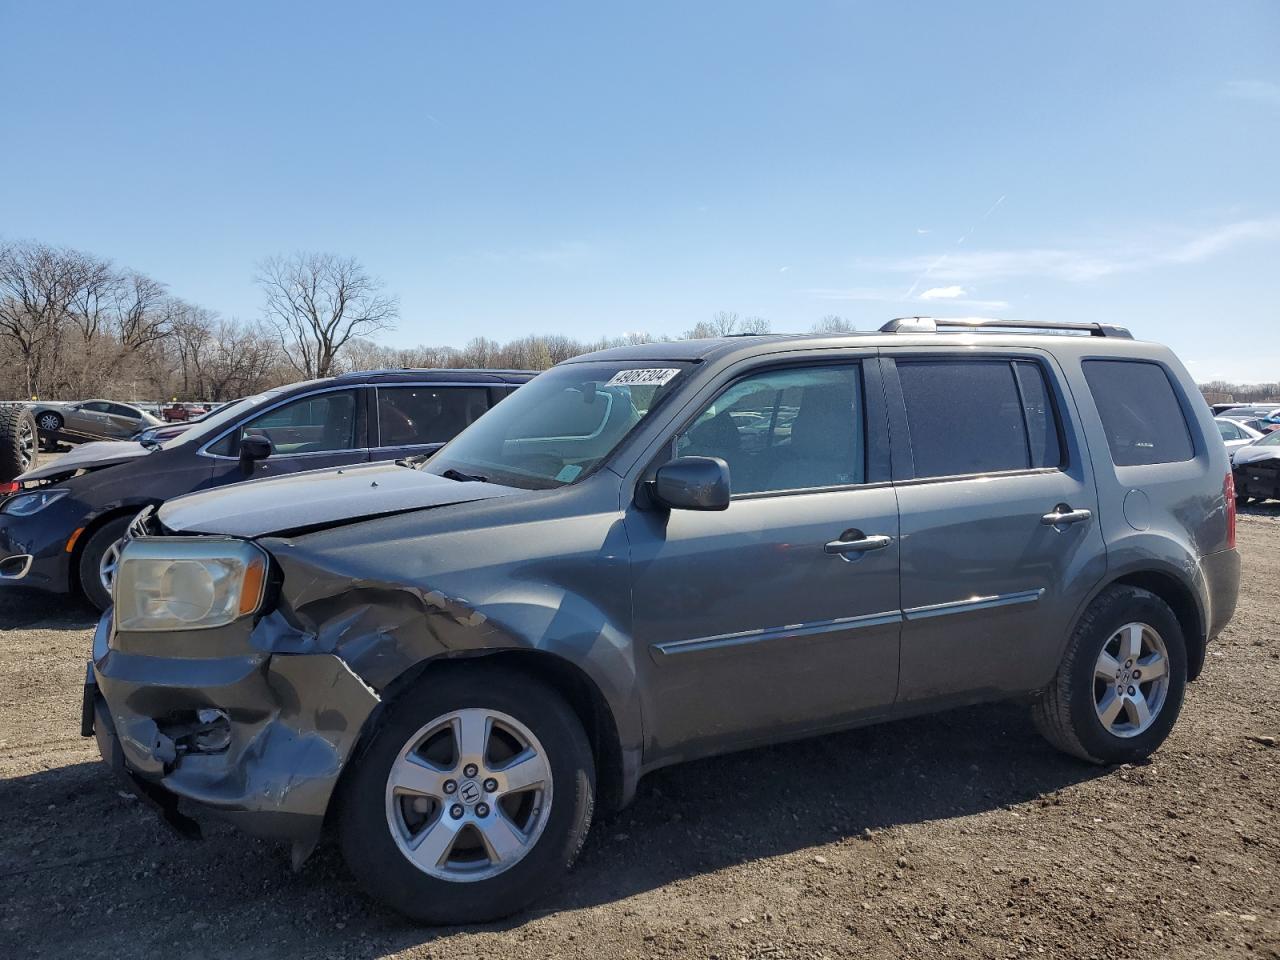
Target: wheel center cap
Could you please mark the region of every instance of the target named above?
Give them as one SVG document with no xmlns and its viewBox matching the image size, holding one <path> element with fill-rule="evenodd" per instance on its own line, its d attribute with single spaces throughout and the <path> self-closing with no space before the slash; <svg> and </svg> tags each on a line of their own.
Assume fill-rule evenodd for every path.
<svg viewBox="0 0 1280 960">
<path fill-rule="evenodd" d="M 458 792 L 459 798 L 466 804 L 473 804 L 480 800 L 482 795 L 482 790 L 479 784 L 474 780 L 465 780 L 459 785 Z"/>
</svg>

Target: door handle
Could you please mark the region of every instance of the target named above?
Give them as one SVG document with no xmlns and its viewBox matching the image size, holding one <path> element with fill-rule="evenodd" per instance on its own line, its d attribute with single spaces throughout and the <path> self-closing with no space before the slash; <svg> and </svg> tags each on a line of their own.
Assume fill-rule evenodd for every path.
<svg viewBox="0 0 1280 960">
<path fill-rule="evenodd" d="M 1088 521 L 1093 516 L 1089 509 L 1072 509 L 1066 504 L 1059 504 L 1054 511 L 1041 516 L 1041 524 L 1052 526 L 1068 525 Z"/>
<path fill-rule="evenodd" d="M 871 535 L 853 539 L 838 539 L 826 543 L 824 549 L 827 554 L 838 555 L 858 554 L 885 548 L 892 542 L 893 538 L 886 535 Z"/>
</svg>

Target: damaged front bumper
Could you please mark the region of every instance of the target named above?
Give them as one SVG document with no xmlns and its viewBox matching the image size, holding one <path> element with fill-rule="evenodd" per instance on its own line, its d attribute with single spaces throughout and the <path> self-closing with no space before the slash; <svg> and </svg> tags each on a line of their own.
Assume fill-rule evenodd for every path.
<svg viewBox="0 0 1280 960">
<path fill-rule="evenodd" d="M 291 842 L 298 865 L 318 838 L 338 778 L 379 698 L 341 659 L 330 654 L 283 654 L 262 652 L 244 638 L 211 630 L 196 633 L 181 646 L 170 644 L 164 657 L 147 648 L 149 641 L 117 643 L 109 610 L 95 631 L 93 658 L 86 677 L 82 734 L 95 736 L 104 759 L 180 833 L 199 833 L 193 821 L 179 813 L 178 801 L 189 801 L 236 822 L 245 831 L 264 838 Z"/>
</svg>

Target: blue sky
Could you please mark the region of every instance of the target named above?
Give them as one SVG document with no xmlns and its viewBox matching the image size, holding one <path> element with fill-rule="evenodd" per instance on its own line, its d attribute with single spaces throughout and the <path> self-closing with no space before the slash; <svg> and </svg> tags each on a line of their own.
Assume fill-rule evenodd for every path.
<svg viewBox="0 0 1280 960">
<path fill-rule="evenodd" d="M 902 313 L 1118 322 L 1175 347 L 1200 379 L 1280 380 L 1280 5 L 1273 3 L 658 3 L 634 4 L 0 3 L 0 235 L 82 247 L 153 275 L 187 299 L 242 319 L 259 315 L 254 261 L 302 248 L 356 255 L 401 298 L 403 322 L 384 342 L 461 344 L 478 333 L 500 339 L 538 331 L 592 337 L 638 330 L 678 333 L 719 309 L 766 316 L 777 330 L 804 330 L 825 313 L 841 313 L 865 329 Z"/>
</svg>

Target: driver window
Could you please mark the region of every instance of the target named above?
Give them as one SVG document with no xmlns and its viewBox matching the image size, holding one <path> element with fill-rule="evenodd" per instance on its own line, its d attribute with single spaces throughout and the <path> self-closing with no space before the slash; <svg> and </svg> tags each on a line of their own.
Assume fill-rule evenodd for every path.
<svg viewBox="0 0 1280 960">
<path fill-rule="evenodd" d="M 275 456 L 281 456 L 350 450 L 358 448 L 357 431 L 357 391 L 334 391 L 305 396 L 259 415 L 245 423 L 211 447 L 209 452 L 222 456 L 234 457 L 239 455 L 240 438 L 247 434 L 263 436 L 271 440 Z"/>
<path fill-rule="evenodd" d="M 729 465 L 733 493 L 738 494 L 840 486 L 865 482 L 865 438 L 860 365 L 853 365 L 773 370 L 741 379 L 718 396 L 677 439 L 677 455 L 720 457 Z"/>
</svg>

